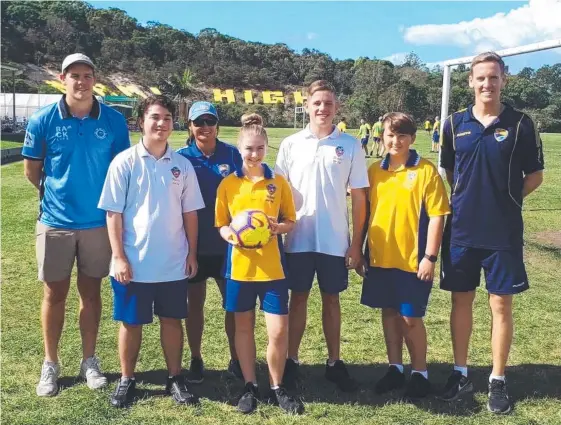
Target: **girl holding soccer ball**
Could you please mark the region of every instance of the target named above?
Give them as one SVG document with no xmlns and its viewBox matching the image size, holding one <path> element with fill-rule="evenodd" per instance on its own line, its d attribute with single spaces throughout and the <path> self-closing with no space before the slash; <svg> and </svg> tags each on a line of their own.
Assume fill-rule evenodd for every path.
<svg viewBox="0 0 561 425">
<path fill-rule="evenodd" d="M 272 171 L 263 161 L 267 151 L 268 139 L 262 118 L 257 113 L 242 116 L 242 125 L 238 139 L 238 145 L 243 161 L 242 167 L 222 180 L 217 192 L 215 222 L 223 239 L 229 242 L 225 268 L 226 289 L 225 308 L 228 312 L 234 312 L 235 322 L 235 345 L 246 385 L 238 402 L 238 410 L 243 413 L 252 413 L 256 408 L 259 395 L 255 369 L 256 352 L 254 331 L 255 325 L 255 304 L 259 296 L 261 308 L 264 312 L 269 342 L 266 356 L 269 369 L 270 390 L 267 398 L 289 413 L 302 413 L 304 408 L 301 402 L 288 395 L 282 385 L 282 381 L 288 345 L 288 288 L 284 268 L 281 235 L 292 230 L 296 217 L 295 208 L 291 190 L 286 180 Z M 246 210 L 255 210 L 269 217 L 268 225 L 273 236 L 268 242 L 254 249 L 244 247 L 242 232 L 250 232 L 253 228 L 233 230 L 230 225 L 239 213 L 247 215 L 251 222 L 251 214 Z"/>
</svg>

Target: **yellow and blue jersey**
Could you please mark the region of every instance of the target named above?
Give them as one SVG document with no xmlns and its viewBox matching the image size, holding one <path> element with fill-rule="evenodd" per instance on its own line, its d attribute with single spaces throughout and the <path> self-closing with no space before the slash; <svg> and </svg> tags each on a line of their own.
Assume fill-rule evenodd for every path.
<svg viewBox="0 0 561 425">
<path fill-rule="evenodd" d="M 453 173 L 453 182 L 451 200 L 453 214 L 451 223 L 451 243 L 467 247 L 497 250 L 517 249 L 521 247 L 523 242 L 522 197 L 524 176 L 544 169 L 543 150 L 541 140 L 534 123 L 529 116 L 505 104 L 504 109 L 496 120 L 490 125 L 486 127 L 473 116 L 472 106 L 454 113 L 445 120 L 441 137 L 441 167 Z"/>
<path fill-rule="evenodd" d="M 431 123 L 430 120 L 426 120 L 424 124 L 424 126 L 425 130 L 429 131 L 431 127 Z"/>
<path fill-rule="evenodd" d="M 358 136 L 362 139 L 368 137 L 370 134 L 371 128 L 369 124 L 367 123 L 360 125 Z"/>
<path fill-rule="evenodd" d="M 437 133 L 437 135 L 440 131 L 440 121 L 438 120 L 434 123 L 432 131 L 434 135 L 434 133 Z"/>
<path fill-rule="evenodd" d="M 373 126 L 373 137 L 380 138 L 381 138 L 383 131 L 383 127 L 382 122 L 378 121 Z"/>
<path fill-rule="evenodd" d="M 448 197 L 442 180 L 435 166 L 429 161 L 421 158 L 415 150 L 411 150 L 406 165 L 396 170 L 389 170 L 389 155 L 371 165 L 368 171 L 370 186 L 369 192 L 370 214 L 368 221 L 368 236 L 369 264 L 373 267 L 401 269 L 406 272 L 416 273 L 420 262 L 424 256 L 427 242 L 429 218 L 450 214 Z"/>
<path fill-rule="evenodd" d="M 337 124 L 337 128 L 342 132 L 345 133 L 347 130 L 347 126 L 346 122 L 342 121 Z"/>
<path fill-rule="evenodd" d="M 296 213 L 291 189 L 285 178 L 273 172 L 267 165 L 263 164 L 264 170 L 264 179 L 254 182 L 244 176 L 241 168 L 222 180 L 218 188 L 216 201 L 215 222 L 216 228 L 229 225 L 233 217 L 244 210 L 253 209 L 262 210 L 267 216 L 276 217 L 280 221 L 285 220 L 296 221 Z M 228 244 L 225 266 L 225 278 L 240 281 L 253 281 L 257 282 L 278 280 L 285 279 L 284 254 L 282 248 L 282 241 L 279 235 L 278 240 L 273 240 L 261 248 L 255 249 L 246 249 Z"/>
</svg>

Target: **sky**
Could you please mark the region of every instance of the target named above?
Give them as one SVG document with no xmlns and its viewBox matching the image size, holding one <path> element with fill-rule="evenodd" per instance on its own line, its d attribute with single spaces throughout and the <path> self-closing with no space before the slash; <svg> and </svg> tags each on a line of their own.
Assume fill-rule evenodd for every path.
<svg viewBox="0 0 561 425">
<path fill-rule="evenodd" d="M 335 59 L 355 59 L 361 57 L 387 59 L 399 65 L 408 52 L 414 52 L 426 63 L 431 66 L 446 60 L 472 55 L 489 50 L 497 50 L 554 39 L 561 39 L 561 0 L 532 0 L 528 1 L 414 1 L 410 2 L 344 1 L 313 2 L 291 1 L 278 2 L 272 1 L 251 2 L 179 1 L 89 1 L 96 8 L 120 8 L 143 24 L 153 20 L 195 34 L 205 28 L 214 28 L 221 33 L 244 40 L 270 44 L 283 43 L 298 53 L 304 48 L 315 49 L 328 54 Z M 527 66 L 535 68 L 561 62 L 561 48 L 505 58 L 510 71 L 515 73 Z"/>
</svg>

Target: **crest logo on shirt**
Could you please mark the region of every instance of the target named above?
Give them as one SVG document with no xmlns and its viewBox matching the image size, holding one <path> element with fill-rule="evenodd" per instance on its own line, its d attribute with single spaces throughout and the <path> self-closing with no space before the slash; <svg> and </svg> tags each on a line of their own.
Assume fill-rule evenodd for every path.
<svg viewBox="0 0 561 425">
<path fill-rule="evenodd" d="M 337 146 L 335 150 L 335 152 L 338 158 L 339 157 L 340 157 L 344 155 L 344 148 L 341 146 Z"/>
<path fill-rule="evenodd" d="M 101 140 L 105 139 L 106 138 L 108 133 L 107 132 L 105 129 L 101 128 L 96 128 L 94 132 L 95 137 Z"/>
<path fill-rule="evenodd" d="M 171 170 L 172 173 L 175 178 L 178 178 L 180 176 L 181 172 L 179 168 L 174 166 Z"/>
<path fill-rule="evenodd" d="M 227 177 L 230 173 L 230 168 L 229 164 L 222 164 L 218 166 L 219 173 L 224 177 Z"/>
<path fill-rule="evenodd" d="M 417 176 L 417 171 L 408 171 L 406 176 L 406 180 L 404 184 L 405 188 L 410 189 L 412 189 L 416 180 Z"/>
<path fill-rule="evenodd" d="M 268 186 L 267 184 L 267 189 L 269 194 L 272 195 L 276 192 L 276 186 L 273 184 L 269 184 Z"/>
<path fill-rule="evenodd" d="M 508 136 L 509 132 L 507 131 L 509 130 L 497 128 L 499 129 L 495 129 L 494 134 L 496 141 L 501 142 L 505 140 Z"/>
</svg>

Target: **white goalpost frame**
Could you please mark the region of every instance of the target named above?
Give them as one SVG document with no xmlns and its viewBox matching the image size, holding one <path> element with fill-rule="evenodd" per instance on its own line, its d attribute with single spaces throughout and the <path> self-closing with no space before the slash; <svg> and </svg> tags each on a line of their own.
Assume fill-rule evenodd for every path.
<svg viewBox="0 0 561 425">
<path fill-rule="evenodd" d="M 298 114 L 302 114 L 302 128 L 305 128 L 306 112 L 304 107 L 302 106 L 295 106 L 294 111 L 294 128 L 296 128 L 297 123 L 298 119 L 297 118 Z"/>
<path fill-rule="evenodd" d="M 443 81 L 442 90 L 440 135 L 442 133 L 443 127 L 445 119 L 448 117 L 448 109 L 450 94 L 451 67 L 462 64 L 469 64 L 476 55 L 454 59 L 446 61 L 442 64 L 443 68 Z M 503 58 L 511 56 L 557 48 L 561 48 L 561 39 L 555 39 L 522 46 L 497 51 L 495 52 Z M 441 154 L 441 150 L 439 150 L 438 161 L 438 166 L 439 172 L 444 179 L 446 178 L 444 169 L 440 167 Z"/>
</svg>

